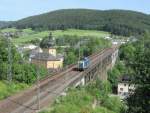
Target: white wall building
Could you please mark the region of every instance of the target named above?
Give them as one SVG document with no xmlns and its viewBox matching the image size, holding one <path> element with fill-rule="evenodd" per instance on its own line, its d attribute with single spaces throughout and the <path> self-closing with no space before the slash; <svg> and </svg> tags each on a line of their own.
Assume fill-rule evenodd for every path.
<svg viewBox="0 0 150 113">
<path fill-rule="evenodd" d="M 130 82 L 129 77 L 124 76 L 120 82 L 118 83 L 118 87 L 117 91 L 118 93 L 118 97 L 119 95 L 121 99 L 122 97 L 122 99 L 128 97 L 130 93 L 131 95 L 133 93 L 135 89 L 135 85 L 134 84 L 130 84 L 129 82 L 129 80 Z"/>
<path fill-rule="evenodd" d="M 118 96 L 122 97 L 120 98 L 125 98 L 129 96 L 129 94 L 133 93 L 134 89 L 134 85 L 132 84 L 130 84 L 126 82 L 120 82 L 122 83 L 118 83 Z"/>
</svg>

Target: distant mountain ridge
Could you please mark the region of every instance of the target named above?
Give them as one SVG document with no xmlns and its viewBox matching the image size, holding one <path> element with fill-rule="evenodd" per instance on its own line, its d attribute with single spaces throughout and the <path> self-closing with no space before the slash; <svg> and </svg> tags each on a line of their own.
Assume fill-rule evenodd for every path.
<svg viewBox="0 0 150 113">
<path fill-rule="evenodd" d="M 6 26 L 10 25 L 11 22 L 9 21 L 10 22 L 4 21 L 0 21 L 0 28 L 6 27 Z"/>
<path fill-rule="evenodd" d="M 126 35 L 139 34 L 143 33 L 146 30 L 150 30 L 150 15 L 138 12 L 126 10 L 107 10 L 101 11 L 101 10 L 81 9 L 64 9 L 62 10 L 58 10 L 47 13 L 29 17 L 13 22 L 13 24 L 9 24 L 10 27 L 25 28 L 31 27 L 32 28 L 37 30 L 38 29 L 42 30 L 47 29 L 53 30 L 58 29 L 76 28 L 81 29 L 92 29 L 108 31 L 113 33 L 116 34 Z"/>
</svg>

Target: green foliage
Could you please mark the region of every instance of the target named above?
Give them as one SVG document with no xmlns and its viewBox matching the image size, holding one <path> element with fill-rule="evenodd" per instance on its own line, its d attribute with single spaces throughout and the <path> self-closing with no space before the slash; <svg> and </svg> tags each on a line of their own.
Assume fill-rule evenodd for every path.
<svg viewBox="0 0 150 113">
<path fill-rule="evenodd" d="M 10 25 L 11 23 L 12 22 L 0 21 L 0 28 L 5 28 L 5 27 Z"/>
<path fill-rule="evenodd" d="M 102 39 L 96 38 L 90 38 L 87 44 L 87 47 L 90 48 L 86 50 L 90 50 L 87 52 L 90 53 L 90 54 L 95 52 L 99 50 L 110 46 L 111 45 L 110 42 L 107 41 L 101 38 Z"/>
<path fill-rule="evenodd" d="M 98 107 L 91 113 L 117 113 L 113 111 L 108 109 L 105 107 Z"/>
<path fill-rule="evenodd" d="M 11 95 L 24 89 L 29 87 L 27 84 L 23 83 L 13 83 L 15 82 L 8 83 L 5 81 L 0 81 L 0 100 L 5 98 Z"/>
<path fill-rule="evenodd" d="M 39 45 L 40 41 L 41 43 L 40 39 L 33 39 L 33 40 L 25 42 L 26 43 L 30 43 L 35 45 Z"/>
<path fill-rule="evenodd" d="M 67 55 L 64 60 L 64 64 L 66 65 L 73 64 L 78 60 L 77 56 L 76 56 L 74 51 L 69 50 L 69 52 L 67 52 Z"/>
<path fill-rule="evenodd" d="M 20 31 L 22 31 L 20 36 L 18 37 L 20 38 L 13 38 L 13 43 L 19 45 L 26 43 L 28 43 L 39 44 L 40 40 L 46 37 L 48 37 L 50 32 L 52 32 L 53 35 L 56 39 L 57 44 L 61 46 L 62 45 L 64 45 L 63 40 L 67 41 L 68 38 L 71 38 L 76 36 L 77 38 L 78 39 L 79 39 L 78 37 L 84 37 L 86 36 L 99 37 L 97 38 L 109 36 L 109 33 L 107 32 L 102 31 L 90 30 L 83 30 L 69 29 L 65 31 L 60 30 L 48 31 L 37 31 L 39 32 L 29 29 L 23 29 Z M 2 32 L 6 31 L 7 32 L 13 32 L 13 30 L 3 29 Z M 72 39 L 74 40 L 69 40 L 74 43 L 75 38 Z M 17 29 L 14 29 L 14 31 L 17 31 Z"/>
<path fill-rule="evenodd" d="M 103 100 L 104 102 L 105 100 L 108 96 L 109 93 L 111 93 L 111 86 L 109 82 L 107 81 L 101 82 L 103 81 L 98 80 L 95 82 L 93 82 L 86 87 L 86 89 L 91 95 L 95 97 L 99 100 L 100 99 L 103 104 Z"/>
<path fill-rule="evenodd" d="M 53 106 L 51 106 L 51 109 L 47 109 L 47 110 L 40 112 L 43 113 L 121 113 L 121 110 L 124 108 L 123 105 L 119 99 L 120 98 L 114 97 L 109 97 L 108 95 L 110 91 L 110 84 L 107 82 L 102 82 L 98 80 L 94 82 L 93 82 L 88 85 L 84 87 L 80 87 L 79 89 L 70 89 L 67 94 L 67 96 L 63 97 L 59 97 Z M 94 101 L 97 103 L 95 107 L 93 107 Z"/>
<path fill-rule="evenodd" d="M 82 108 L 86 107 L 85 106 L 90 104 L 90 103 L 93 99 L 93 97 L 89 95 L 88 94 L 84 89 L 82 90 L 70 90 L 68 95 L 65 97 L 61 97 L 59 101 L 60 101 L 60 103 L 56 103 L 52 111 L 52 113 L 80 113 L 80 109 L 82 112 Z"/>
<path fill-rule="evenodd" d="M 130 59 L 134 57 L 136 48 L 134 46 L 132 43 L 128 43 L 126 44 L 121 46 L 120 51 L 120 59 L 123 60 L 129 61 Z"/>
<path fill-rule="evenodd" d="M 134 78 L 132 82 L 134 84 L 136 84 L 136 88 L 135 93 L 132 94 L 127 100 L 127 104 L 129 108 L 128 109 L 128 113 L 148 113 L 150 110 L 149 105 L 150 107 L 150 94 L 149 96 L 150 88 L 150 57 L 149 59 L 150 53 L 150 36 L 147 32 L 137 43 L 136 41 L 135 47 L 136 49 L 134 58 L 129 61 L 130 62 L 129 65 L 134 71 Z"/>
<path fill-rule="evenodd" d="M 32 66 L 34 65 L 24 64 L 21 66 L 18 64 L 14 64 L 13 73 L 14 71 L 13 75 L 14 73 L 14 78 L 13 76 L 14 80 L 21 82 L 28 83 L 28 84 L 33 83 L 36 79 L 36 69 Z"/>
<path fill-rule="evenodd" d="M 149 58 L 150 54 L 150 35 L 147 31 L 142 37 L 141 35 L 138 41 L 127 44 L 121 47 L 121 52 L 120 56 L 123 61 L 124 59 L 124 61 L 126 65 L 131 71 L 129 73 L 127 70 L 127 74 L 133 74 L 131 83 L 134 84 L 135 84 L 136 89 L 135 89 L 134 93 L 130 95 L 127 99 L 128 111 L 126 112 L 131 113 L 148 113 L 150 110 L 150 108 L 147 106 L 150 106 L 150 94 L 149 96 L 150 88 L 150 83 L 149 85 L 150 79 L 150 64 L 149 66 L 150 60 Z"/>
<path fill-rule="evenodd" d="M 48 36 L 49 31 L 48 33 L 48 31 L 38 32 L 34 31 L 30 29 L 23 29 L 22 31 L 22 35 L 18 38 L 13 38 L 12 41 L 14 44 L 21 45 L 27 43 L 35 43 L 40 42 L 41 39 L 47 36 Z"/>
<path fill-rule="evenodd" d="M 119 79 L 122 75 L 126 74 L 126 73 L 128 69 L 125 67 L 124 62 L 120 61 L 116 61 L 118 62 L 114 65 L 116 66 L 112 68 L 114 69 L 108 71 L 108 81 L 110 82 L 113 89 L 113 90 L 116 89 L 116 88 L 118 84 Z"/>
<path fill-rule="evenodd" d="M 105 100 L 103 104 L 103 106 L 109 109 L 110 110 L 115 112 L 116 113 L 121 113 L 124 107 L 123 103 L 122 103 L 118 97 L 109 97 L 106 99 Z"/>
<path fill-rule="evenodd" d="M 81 41 L 81 36 L 77 35 L 72 35 L 66 34 L 68 35 L 64 34 L 66 35 L 58 36 L 56 39 L 56 44 L 59 46 L 64 46 L 68 45 L 71 46 L 75 46 L 79 41 L 80 39 Z M 82 38 L 83 39 L 86 37 Z M 70 32 L 71 32 L 71 31 L 70 30 Z M 69 32 L 68 31 L 68 33 L 69 33 Z"/>
<path fill-rule="evenodd" d="M 91 36 L 87 37 L 87 36 L 82 37 L 76 36 L 66 36 L 56 39 L 56 45 L 59 45 L 63 46 L 67 45 L 66 49 L 65 50 L 65 56 L 64 65 L 66 65 L 76 63 L 76 62 L 79 58 L 79 54 L 80 56 L 80 60 L 81 59 L 84 57 L 86 57 L 94 53 L 95 52 L 99 51 L 107 47 L 110 47 L 111 45 L 112 44 L 108 41 L 102 38 L 96 38 Z M 69 45 L 69 49 L 68 47 Z M 60 40 L 62 41 L 59 41 Z M 79 53 L 80 51 L 80 54 Z"/>
<path fill-rule="evenodd" d="M 0 99 L 3 99 L 9 96 L 26 88 L 30 85 L 36 81 L 37 77 L 37 69 L 39 72 L 40 78 L 42 78 L 47 75 L 47 70 L 45 68 L 41 67 L 38 69 L 33 65 L 31 64 L 29 64 L 24 61 L 23 60 L 18 52 L 17 52 L 15 47 L 11 44 L 12 62 L 12 77 L 13 79 L 10 84 L 6 82 L 7 78 L 8 71 L 8 67 L 10 64 L 8 62 L 8 43 L 6 39 L 3 38 L 5 37 L 0 37 Z"/>
<path fill-rule="evenodd" d="M 81 9 L 68 9 L 66 10 L 59 10 L 51 12 L 44 14 L 39 15 L 30 17 L 20 20 L 16 22 L 11 23 L 10 26 L 14 26 L 18 28 L 31 28 L 39 31 L 48 29 L 53 30 L 59 29 L 61 30 L 65 30 L 70 28 L 83 29 L 103 30 L 108 31 L 114 34 L 119 34 L 126 36 L 139 34 L 143 33 L 145 29 L 149 30 L 150 28 L 150 16 L 142 13 L 132 11 L 118 10 L 113 10 L 101 11 L 97 10 Z"/>
<path fill-rule="evenodd" d="M 15 47 L 11 44 L 12 45 L 11 49 L 12 59 L 11 58 L 12 62 L 12 72 L 13 80 L 16 81 L 29 84 L 34 83 L 37 77 L 35 76 L 37 75 L 36 72 L 36 67 L 34 65 L 26 63 L 26 61 L 25 63 L 18 52 L 17 52 Z M 7 80 L 8 66 L 9 65 L 8 62 L 8 43 L 2 36 L 0 39 L 0 74 L 1 72 L 0 76 L 0 80 Z M 38 68 L 41 78 L 46 75 L 47 75 L 47 71 L 42 66 L 39 70 Z"/>
<path fill-rule="evenodd" d="M 43 48 L 47 48 L 55 46 L 55 40 L 53 39 L 54 37 L 53 38 L 52 33 L 50 33 L 49 36 L 44 38 L 40 43 L 40 47 Z"/>
</svg>

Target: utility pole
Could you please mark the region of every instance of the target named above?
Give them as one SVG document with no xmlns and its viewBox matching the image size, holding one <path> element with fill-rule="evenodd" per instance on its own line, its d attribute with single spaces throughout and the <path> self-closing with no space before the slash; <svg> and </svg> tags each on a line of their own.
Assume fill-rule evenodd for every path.
<svg viewBox="0 0 150 113">
<path fill-rule="evenodd" d="M 40 108 L 40 69 L 39 71 L 40 67 L 39 65 L 40 65 L 39 59 L 41 58 L 38 58 L 38 62 L 37 65 L 38 63 L 36 70 L 37 68 L 36 72 L 37 76 L 37 113 L 39 112 Z M 38 57 L 40 57 L 40 48 L 37 49 L 39 49 L 37 55 L 38 53 Z"/>
<path fill-rule="evenodd" d="M 4 33 L 4 35 L 6 38 L 8 45 L 8 64 L 7 75 L 7 79 L 10 83 L 12 80 L 12 56 L 11 43 L 11 37 L 9 32 L 5 32 L 7 33 Z"/>
<path fill-rule="evenodd" d="M 102 62 L 103 52 L 100 56 L 100 79 L 104 80 L 103 79 L 103 74 L 102 76 L 103 72 L 103 60 Z M 102 49 L 101 48 L 101 50 L 102 50 Z"/>
<path fill-rule="evenodd" d="M 39 82 L 40 84 L 39 79 L 39 74 L 37 77 L 37 109 L 39 112 L 40 108 L 40 85 Z"/>
<path fill-rule="evenodd" d="M 78 55 L 79 53 L 78 58 L 78 62 L 81 62 L 80 61 L 80 55 L 81 57 L 80 52 L 80 37 L 79 39 L 79 46 Z M 78 70 L 79 68 L 80 63 L 78 63 Z"/>
</svg>

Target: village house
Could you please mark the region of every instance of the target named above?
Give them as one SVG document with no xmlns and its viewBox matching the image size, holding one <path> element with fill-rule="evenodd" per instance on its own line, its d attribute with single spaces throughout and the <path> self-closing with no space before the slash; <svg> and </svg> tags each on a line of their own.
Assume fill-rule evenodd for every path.
<svg viewBox="0 0 150 113">
<path fill-rule="evenodd" d="M 45 40 L 42 41 L 44 42 L 41 42 L 42 49 L 42 53 L 41 50 L 39 53 L 38 51 L 33 53 L 30 55 L 31 63 L 36 64 L 34 65 L 39 65 L 51 70 L 57 70 L 63 67 L 63 59 L 64 61 L 63 55 L 59 54 L 57 54 L 56 48 L 54 46 L 54 40 L 51 35 L 50 33 L 50 36 Z"/>
<path fill-rule="evenodd" d="M 57 54 L 56 53 L 56 49 L 54 48 L 46 48 L 48 49 L 43 49 L 43 52 L 39 52 L 35 54 L 31 57 L 31 63 L 42 66 L 48 69 L 59 69 L 63 67 L 63 55 Z"/>
<path fill-rule="evenodd" d="M 135 85 L 130 83 L 131 80 L 129 76 L 125 75 L 122 77 L 121 78 L 118 84 L 118 96 L 123 99 L 127 97 L 132 93 L 134 92 L 135 86 Z"/>
</svg>

